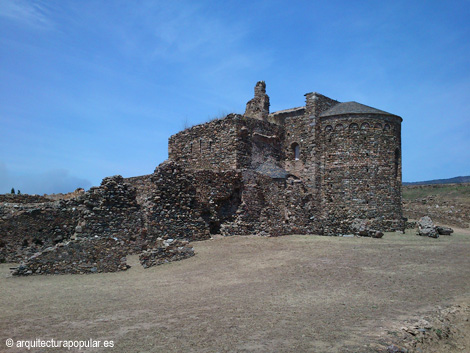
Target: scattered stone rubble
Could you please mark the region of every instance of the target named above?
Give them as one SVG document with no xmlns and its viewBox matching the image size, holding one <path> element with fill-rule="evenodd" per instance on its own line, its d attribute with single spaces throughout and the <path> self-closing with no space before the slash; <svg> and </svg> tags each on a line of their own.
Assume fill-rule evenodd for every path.
<svg viewBox="0 0 470 353">
<path fill-rule="evenodd" d="M 355 219 L 351 224 L 350 228 L 351 228 L 352 233 L 356 235 L 361 236 L 376 238 L 382 238 L 384 234 L 384 233 L 378 230 L 374 229 L 371 228 L 371 223 L 369 220 L 361 219 Z"/>
<path fill-rule="evenodd" d="M 139 256 L 139 260 L 144 268 L 148 268 L 154 266 L 163 264 L 168 262 L 181 260 L 195 255 L 194 250 L 190 245 L 189 247 L 189 242 L 173 239 L 164 239 L 159 238 L 157 240 L 152 248 L 143 252 Z"/>
<path fill-rule="evenodd" d="M 418 235 L 422 236 L 426 236 L 434 238 L 438 238 L 440 234 L 441 235 L 451 235 L 452 232 L 453 234 L 453 229 L 448 227 L 438 226 L 437 227 L 429 216 L 423 216 L 418 222 Z"/>
</svg>

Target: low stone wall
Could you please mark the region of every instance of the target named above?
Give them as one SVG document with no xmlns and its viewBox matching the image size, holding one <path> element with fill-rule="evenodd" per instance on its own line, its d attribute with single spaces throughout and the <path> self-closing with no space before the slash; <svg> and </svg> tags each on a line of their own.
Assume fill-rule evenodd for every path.
<svg viewBox="0 0 470 353">
<path fill-rule="evenodd" d="M 26 204 L 27 203 L 37 203 L 48 202 L 51 200 L 43 196 L 38 195 L 20 194 L 0 194 L 0 203 Z"/>
<path fill-rule="evenodd" d="M 129 252 L 140 253 L 146 246 L 146 234 L 145 222 L 141 208 L 136 199 L 136 189 L 120 176 L 115 176 L 104 179 L 100 186 L 92 188 L 78 197 L 65 200 L 55 201 L 33 198 L 32 200 L 49 201 L 37 203 L 6 203 L 0 204 L 0 262 L 18 262 L 57 244 L 76 239 L 100 237 L 114 237 L 122 241 Z M 24 195 L 17 195 L 16 199 L 20 196 L 27 200 Z"/>
<path fill-rule="evenodd" d="M 122 241 L 117 240 L 113 238 L 93 238 L 91 239 L 84 239 L 58 244 L 41 252 L 35 254 L 13 271 L 13 275 L 59 274 L 78 274 L 91 273 L 112 272 L 125 270 L 129 267 L 126 263 L 126 256 L 127 252 Z"/>
<path fill-rule="evenodd" d="M 141 253 L 139 256 L 139 260 L 143 267 L 146 268 L 170 262 L 175 261 L 181 260 L 195 255 L 194 250 L 189 244 L 189 242 L 180 240 L 170 239 L 164 240 L 160 238 L 155 242 L 154 246 L 150 249 Z"/>
</svg>

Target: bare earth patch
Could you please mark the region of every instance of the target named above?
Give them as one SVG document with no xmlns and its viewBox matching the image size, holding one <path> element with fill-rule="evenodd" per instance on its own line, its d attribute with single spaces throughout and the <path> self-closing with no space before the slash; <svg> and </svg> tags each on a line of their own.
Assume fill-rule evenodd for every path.
<svg viewBox="0 0 470 353">
<path fill-rule="evenodd" d="M 8 337 L 15 340 L 42 338 L 85 340 L 89 339 L 114 340 L 115 348 L 91 349 L 87 351 L 149 352 L 371 352 L 401 338 L 400 326 L 431 314 L 436 308 L 458 303 L 470 304 L 470 230 L 456 229 L 454 235 L 433 239 L 414 235 L 414 229 L 404 234 L 388 233 L 381 239 L 308 236 L 288 236 L 276 238 L 250 237 L 229 237 L 193 243 L 197 255 L 187 260 L 145 269 L 140 266 L 136 257 L 130 257 L 128 263 L 133 267 L 126 272 L 85 275 L 34 276 L 22 278 L 9 277 L 8 263 L 0 265 L 0 351 L 11 352 L 25 351 L 6 348 L 5 341 Z M 444 351 L 463 352 L 467 341 L 463 340 Z M 468 326 L 468 318 L 460 317 L 457 325 Z"/>
</svg>

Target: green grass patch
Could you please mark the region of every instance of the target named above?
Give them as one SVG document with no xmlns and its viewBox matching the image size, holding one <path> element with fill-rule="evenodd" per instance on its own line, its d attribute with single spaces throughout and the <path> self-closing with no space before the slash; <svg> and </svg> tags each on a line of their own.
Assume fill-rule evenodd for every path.
<svg viewBox="0 0 470 353">
<path fill-rule="evenodd" d="M 431 196 L 437 196 L 444 199 L 449 200 L 455 200 L 466 201 L 470 202 L 470 184 L 452 184 L 448 185 L 442 184 L 440 185 L 433 185 L 417 187 L 404 186 L 402 192 L 403 199 L 410 200 L 419 198 L 423 198 Z"/>
</svg>

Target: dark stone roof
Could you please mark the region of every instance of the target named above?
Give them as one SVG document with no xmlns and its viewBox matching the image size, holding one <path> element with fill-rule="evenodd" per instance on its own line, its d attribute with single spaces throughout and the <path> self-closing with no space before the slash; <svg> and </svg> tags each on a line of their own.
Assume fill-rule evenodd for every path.
<svg viewBox="0 0 470 353">
<path fill-rule="evenodd" d="M 271 162 L 266 162 L 257 167 L 255 171 L 259 173 L 270 177 L 274 179 L 286 179 L 289 174 L 287 171 Z"/>
<path fill-rule="evenodd" d="M 338 115 L 357 114 L 378 114 L 383 115 L 396 116 L 396 115 L 368 106 L 353 101 L 351 102 L 339 103 L 324 112 L 320 114 L 320 117 L 334 116 Z"/>
</svg>

